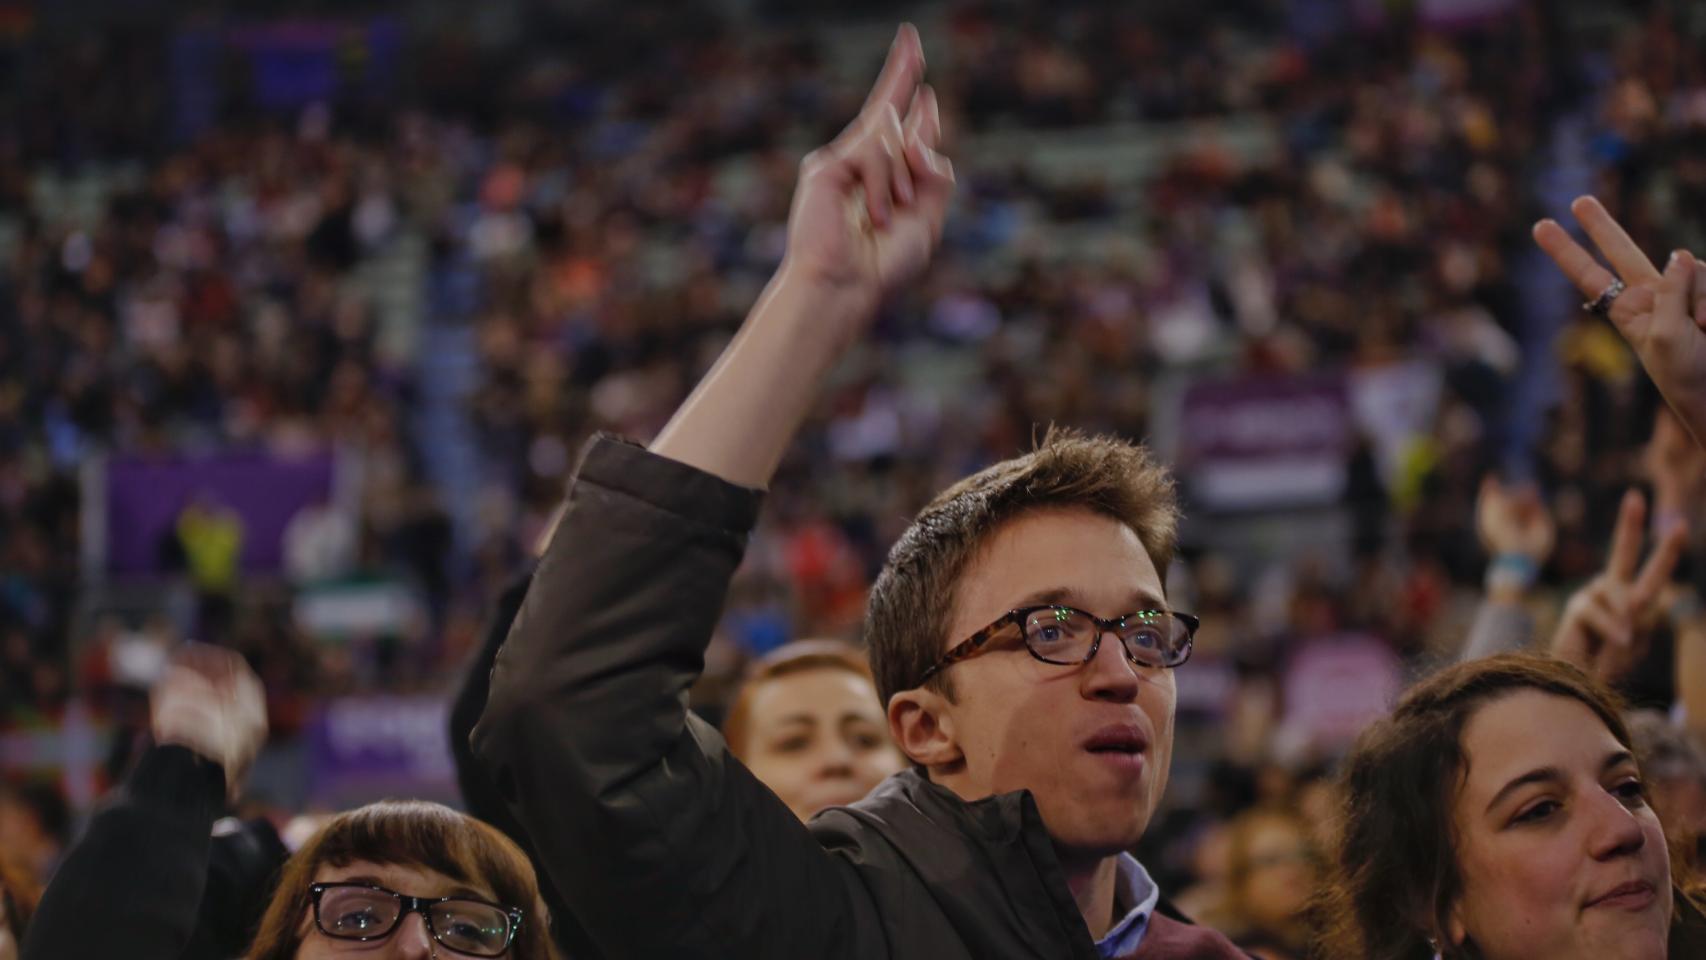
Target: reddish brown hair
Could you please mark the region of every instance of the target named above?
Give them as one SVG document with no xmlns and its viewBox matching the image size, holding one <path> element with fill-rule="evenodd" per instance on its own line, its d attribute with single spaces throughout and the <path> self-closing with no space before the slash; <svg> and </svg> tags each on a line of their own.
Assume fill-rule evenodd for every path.
<svg viewBox="0 0 1706 960">
<path fill-rule="evenodd" d="M 734 697 L 723 724 L 723 733 L 732 755 L 744 761 L 749 754 L 751 702 L 757 689 L 765 683 L 782 677 L 819 669 L 838 670 L 856 675 L 875 686 L 872 671 L 864 655 L 849 643 L 831 639 L 809 639 L 786 644 L 772 651 L 752 664 Z"/>
<path fill-rule="evenodd" d="M 292 960 L 304 939 L 311 903 L 309 888 L 321 866 L 341 867 L 358 861 L 413 866 L 437 872 L 458 883 L 489 887 L 498 902 L 524 910 L 524 919 L 507 955 L 515 960 L 557 960 L 548 932 L 549 922 L 530 862 L 512 841 L 485 823 L 441 805 L 422 801 L 381 801 L 335 816 L 285 864 L 275 896 L 263 918 L 248 960 Z"/>
</svg>

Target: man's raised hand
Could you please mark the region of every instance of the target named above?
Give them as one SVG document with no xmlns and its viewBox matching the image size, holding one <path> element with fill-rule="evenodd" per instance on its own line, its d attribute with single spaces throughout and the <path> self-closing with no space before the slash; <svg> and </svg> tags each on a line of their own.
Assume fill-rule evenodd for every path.
<svg viewBox="0 0 1706 960">
<path fill-rule="evenodd" d="M 922 80 L 926 66 L 919 36 L 912 24 L 901 25 L 880 74 L 858 116 L 837 138 L 804 158 L 790 216 L 783 273 L 807 285 L 840 296 L 850 296 L 860 319 L 867 318 L 884 296 L 923 273 L 940 238 L 955 180 L 951 163 L 939 152 L 942 130 L 936 95 Z"/>
<path fill-rule="evenodd" d="M 653 452 L 743 486 L 761 488 L 768 484 L 788 444 L 814 402 L 825 377 L 870 319 L 883 297 L 924 271 L 940 237 L 954 183 L 952 167 L 940 153 L 941 123 L 936 97 L 922 82 L 924 60 L 916 29 L 902 25 L 880 75 L 859 115 L 834 141 L 804 158 L 793 201 L 784 260 L 728 349 L 650 446 Z"/>
</svg>

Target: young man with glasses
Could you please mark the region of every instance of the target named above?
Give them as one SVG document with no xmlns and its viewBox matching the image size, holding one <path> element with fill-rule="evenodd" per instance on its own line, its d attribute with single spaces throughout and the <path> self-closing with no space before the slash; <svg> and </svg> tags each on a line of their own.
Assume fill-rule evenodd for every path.
<svg viewBox="0 0 1706 960">
<path fill-rule="evenodd" d="M 1139 446 L 1055 431 L 1031 454 L 993 466 L 944 492 L 899 540 L 872 592 L 867 628 L 873 666 L 893 734 L 913 765 L 857 804 L 824 812 L 807 827 L 730 756 L 718 733 L 688 713 L 686 702 L 767 483 L 823 379 L 887 294 L 922 272 L 939 237 L 953 183 L 916 32 L 903 27 L 862 114 L 838 139 L 803 162 L 782 266 L 730 347 L 648 451 L 601 438 L 589 447 L 560 525 L 501 653 L 474 746 L 527 830 L 574 917 L 608 957 L 945 958 L 1213 958 L 1242 956 L 1222 937 L 1167 916 L 1153 882 L 1126 852 L 1142 835 L 1164 789 L 1173 739 L 1174 668 L 1188 658 L 1195 619 L 1168 609 L 1162 578 L 1175 542 L 1172 482 Z"/>
</svg>

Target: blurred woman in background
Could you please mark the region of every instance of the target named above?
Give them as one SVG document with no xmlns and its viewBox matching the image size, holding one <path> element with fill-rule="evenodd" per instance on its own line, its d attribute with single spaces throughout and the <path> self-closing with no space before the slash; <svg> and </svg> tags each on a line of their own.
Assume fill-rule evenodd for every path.
<svg viewBox="0 0 1706 960">
<path fill-rule="evenodd" d="M 1307 912 L 1311 898 L 1322 879 L 1321 858 L 1312 841 L 1310 827 L 1298 813 L 1283 807 L 1262 807 L 1241 813 L 1228 827 L 1228 859 L 1224 911 L 1225 932 L 1240 946 L 1264 960 L 1297 960 L 1305 955 L 1310 934 Z"/>
<path fill-rule="evenodd" d="M 1677 727 L 1666 717 L 1654 711 L 1634 711 L 1627 719 L 1636 752 L 1647 781 L 1654 806 L 1663 823 L 1673 856 L 1692 872 L 1697 874 L 1702 862 L 1701 846 L 1706 840 L 1706 753 L 1687 730 Z"/>
<path fill-rule="evenodd" d="M 834 640 L 807 640 L 787 644 L 755 662 L 735 696 L 723 727 L 730 750 L 803 821 L 828 807 L 855 802 L 905 764 L 893 743 L 866 657 L 855 648 Z"/>
<path fill-rule="evenodd" d="M 0 960 L 18 960 L 21 943 L 36 905 L 40 892 L 34 881 L 22 866 L 0 855 Z"/>
<path fill-rule="evenodd" d="M 23 940 L 22 960 L 122 957 L 138 960 L 230 957 L 242 947 L 215 947 L 197 939 L 207 903 L 246 903 L 252 898 L 224 896 L 209 871 L 213 824 L 238 792 L 267 731 L 261 683 L 241 657 L 228 649 L 192 645 L 180 650 L 150 697 L 153 743 L 125 783 L 99 810 L 43 894 Z M 284 865 L 275 891 L 258 890 L 254 901 L 267 905 L 248 956 L 270 960 L 313 960 L 349 956 L 381 960 L 481 957 L 553 960 L 548 921 L 532 868 L 518 848 L 491 827 L 435 803 L 384 801 L 336 816 Z M 223 916 L 246 946 L 257 917 Z M 14 920 L 12 886 L 7 883 L 8 920 Z"/>
</svg>

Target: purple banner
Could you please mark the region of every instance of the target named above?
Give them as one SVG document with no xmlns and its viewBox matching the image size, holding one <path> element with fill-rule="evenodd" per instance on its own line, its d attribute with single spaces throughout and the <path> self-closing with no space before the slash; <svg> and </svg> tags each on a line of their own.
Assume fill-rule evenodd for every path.
<svg viewBox="0 0 1706 960">
<path fill-rule="evenodd" d="M 330 101 L 343 92 L 375 92 L 390 87 L 402 41 L 402 27 L 392 19 L 378 18 L 370 21 L 292 20 L 259 23 L 232 28 L 225 34 L 228 46 L 247 53 L 251 72 L 251 88 L 258 103 L 267 108 L 296 108 L 317 101 Z"/>
<path fill-rule="evenodd" d="M 301 507 L 331 499 L 335 461 L 329 453 L 288 460 L 261 454 L 192 459 L 115 458 L 108 464 L 106 480 L 107 569 L 114 574 L 149 574 L 161 572 L 181 513 L 193 503 L 234 515 L 240 525 L 242 571 L 271 572 L 280 569 L 284 529 Z"/>
<path fill-rule="evenodd" d="M 1360 634 L 1341 634 L 1308 641 L 1290 657 L 1283 675 L 1284 714 L 1281 737 L 1296 744 L 1333 753 L 1347 746 L 1368 724 L 1386 714 L 1402 689 L 1402 662 L 1389 646 L 1376 638 Z"/>
<path fill-rule="evenodd" d="M 1178 460 L 1195 499 L 1209 509 L 1242 509 L 1331 503 L 1343 494 L 1345 461 L 1353 435 L 1348 391 L 1343 376 L 1275 378 L 1201 382 L 1190 387 L 1184 396 Z"/>
<path fill-rule="evenodd" d="M 455 799 L 454 767 L 448 741 L 448 702 L 434 697 L 375 696 L 334 699 L 321 705 L 309 725 L 310 796 L 321 803 L 350 804 L 390 795 L 437 799 Z"/>
<path fill-rule="evenodd" d="M 1507 16 L 1518 8 L 1517 0 L 1421 0 L 1418 9 L 1421 21 L 1429 27 L 1446 30 L 1473 27 Z"/>
</svg>

